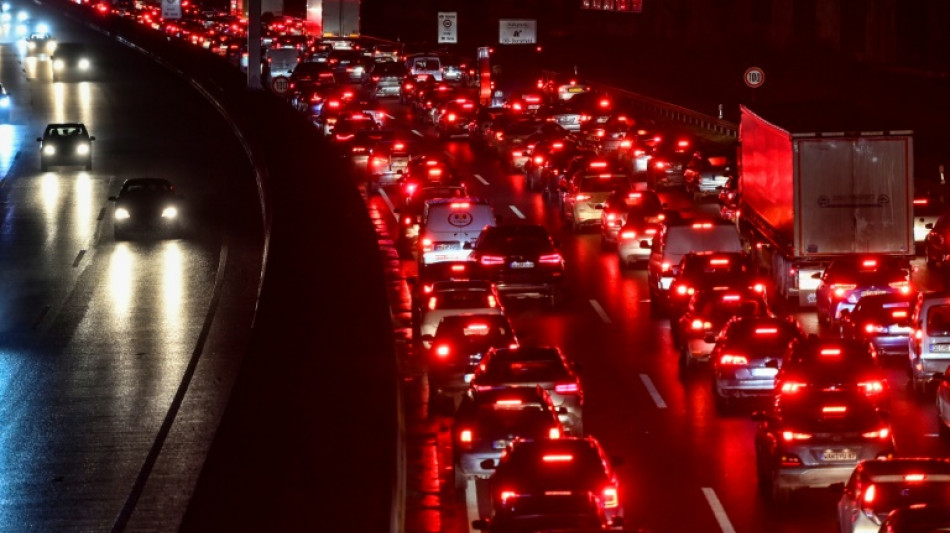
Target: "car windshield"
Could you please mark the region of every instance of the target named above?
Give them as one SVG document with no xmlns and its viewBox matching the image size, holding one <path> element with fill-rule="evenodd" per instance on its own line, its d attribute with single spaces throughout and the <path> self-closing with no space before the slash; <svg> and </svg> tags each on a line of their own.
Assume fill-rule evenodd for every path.
<svg viewBox="0 0 950 533">
<path fill-rule="evenodd" d="M 860 300 L 854 311 L 854 316 L 864 320 L 872 321 L 881 325 L 889 325 L 893 324 L 906 323 L 910 315 L 910 302 L 907 300 L 890 300 L 878 299 L 871 297 L 865 297 Z"/>
<path fill-rule="evenodd" d="M 532 383 L 536 382 L 551 381 L 567 377 L 567 372 L 559 359 L 532 359 L 506 360 L 502 358 L 491 358 L 482 376 L 488 381 Z"/>
<path fill-rule="evenodd" d="M 61 125 L 57 126 L 48 126 L 45 135 L 48 136 L 67 136 L 80 135 L 85 133 L 85 129 L 81 126 L 71 125 Z"/>
<path fill-rule="evenodd" d="M 611 192 L 626 186 L 626 176 L 607 174 L 602 177 L 601 175 L 594 175 L 584 176 L 578 183 L 578 190 L 584 192 Z"/>
<path fill-rule="evenodd" d="M 141 182 L 128 183 L 123 186 L 123 193 L 135 194 L 146 193 L 168 192 L 171 190 L 169 185 L 166 183 L 158 181 L 143 181 Z"/>
<path fill-rule="evenodd" d="M 522 226 L 514 230 L 508 227 L 502 227 L 496 230 L 491 229 L 484 233 L 484 240 L 476 247 L 482 250 L 505 251 L 516 253 L 537 253 L 554 250 L 545 228 L 530 226 Z"/>
</svg>

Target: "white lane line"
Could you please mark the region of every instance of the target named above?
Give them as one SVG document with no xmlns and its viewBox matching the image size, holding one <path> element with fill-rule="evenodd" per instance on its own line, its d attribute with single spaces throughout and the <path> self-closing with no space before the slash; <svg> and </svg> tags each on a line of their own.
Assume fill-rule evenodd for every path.
<svg viewBox="0 0 950 533">
<path fill-rule="evenodd" d="M 473 174 L 474 177 L 485 186 L 489 186 L 490 184 L 486 179 L 479 174 Z"/>
<path fill-rule="evenodd" d="M 394 207 L 392 203 L 387 194 L 383 188 L 379 188 L 378 191 L 380 196 L 388 207 L 395 220 L 398 221 L 398 216 L 395 212 Z"/>
<path fill-rule="evenodd" d="M 928 433 L 923 435 L 926 437 L 931 437 L 935 438 L 940 436 L 939 433 Z"/>
<path fill-rule="evenodd" d="M 412 133 L 419 137 L 424 137 L 424 134 L 420 132 L 417 130 L 414 129 L 410 131 Z"/>
<path fill-rule="evenodd" d="M 456 157 L 455 154 L 452 153 L 447 150 L 444 150 L 443 153 L 448 159 L 453 159 L 453 161 Z"/>
<path fill-rule="evenodd" d="M 509 206 L 512 212 L 521 219 L 525 219 L 526 217 L 515 205 L 511 205 Z"/>
<path fill-rule="evenodd" d="M 735 533 L 735 530 L 730 521 L 720 501 L 712 488 L 708 487 L 703 487 L 702 490 L 713 513 L 723 533 Z"/>
<path fill-rule="evenodd" d="M 477 531 L 470 526 L 474 520 L 480 519 L 478 502 L 477 497 L 477 490 L 476 483 L 474 478 L 469 478 L 466 483 L 465 495 L 468 531 L 472 532 Z"/>
<path fill-rule="evenodd" d="M 640 374 L 640 378 L 648 392 L 659 409 L 663 409 L 667 408 L 667 405 L 663 399 L 649 376 L 645 374 Z"/>
<path fill-rule="evenodd" d="M 603 307 L 594 299 L 588 300 L 595 311 L 604 323 L 608 324 L 612 323 L 609 317 Z"/>
<path fill-rule="evenodd" d="M 396 117 L 387 113 L 384 113 L 384 116 L 391 120 L 394 120 Z"/>
</svg>

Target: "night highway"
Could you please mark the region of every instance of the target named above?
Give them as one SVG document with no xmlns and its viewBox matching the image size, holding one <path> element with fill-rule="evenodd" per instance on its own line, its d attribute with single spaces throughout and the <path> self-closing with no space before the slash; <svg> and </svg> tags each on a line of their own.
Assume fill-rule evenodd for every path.
<svg viewBox="0 0 950 533">
<path fill-rule="evenodd" d="M 9 123 L 0 124 L 0 264 L 5 277 L 0 297 L 0 523 L 1 531 L 249 530 L 383 531 L 382 523 L 407 533 L 470 532 L 473 520 L 491 516 L 487 480 L 467 480 L 463 491 L 453 488 L 452 415 L 429 404 L 426 361 L 411 310 L 411 294 L 419 283 L 419 260 L 395 248 L 401 198 L 395 186 L 368 191 L 359 170 L 343 171 L 342 159 L 294 112 L 216 110 L 191 84 L 214 93 L 215 80 L 182 78 L 125 45 L 48 7 L 24 4 L 61 42 L 82 41 L 95 52 L 95 72 L 85 81 L 54 81 L 49 57 L 28 57 L 16 25 L 0 27 L 0 80 L 15 103 Z M 446 140 L 397 99 L 382 100 L 386 126 L 422 152 L 444 156 L 474 197 L 488 199 L 501 224 L 541 223 L 552 234 L 566 265 L 563 302 L 553 307 L 531 300 L 502 300 L 520 345 L 557 345 L 577 367 L 584 393 L 584 432 L 596 437 L 616 464 L 626 529 L 653 532 L 837 532 L 838 491 L 810 488 L 794 494 L 786 507 L 770 502 L 756 485 L 753 411 L 769 409 L 771 399 L 743 400 L 726 414 L 715 407 L 708 364 L 683 372 L 668 318 L 652 309 L 645 268 L 621 269 L 615 250 L 603 246 L 598 229 L 574 232 L 550 197 L 529 189 L 522 174 L 461 138 Z M 182 233 L 173 239 L 113 239 L 114 196 L 126 178 L 168 178 L 182 197 Z M 950 441 L 940 437 L 932 395 L 916 396 L 908 385 L 907 359 L 884 358 L 890 398 L 887 408 L 898 457 L 950 457 Z M 918 101 L 902 104 L 900 113 L 873 99 L 889 92 L 884 80 L 865 75 L 883 85 L 862 95 L 864 109 L 880 107 L 880 114 L 861 117 L 915 130 L 927 181 L 947 139 L 929 96 L 941 93 L 946 81 L 928 79 Z M 39 136 L 48 123 L 83 122 L 94 137 L 91 171 L 72 166 L 41 173 Z M 718 218 L 716 198 L 696 200 L 675 188 L 658 191 L 668 208 L 688 218 Z M 774 311 L 794 316 L 807 332 L 833 338 L 838 332 L 819 322 L 814 309 L 773 297 Z M 656 116 L 639 117 L 665 132 L 725 146 L 732 138 Z M 910 281 L 918 290 L 944 290 L 946 275 L 916 256 Z M 391 464 L 390 443 L 403 428 L 405 486 L 393 487 Z M 234 128 L 267 122 L 271 128 L 240 138 Z M 914 93 L 902 78 L 886 77 L 896 93 Z M 392 516 L 380 516 L 378 503 L 396 501 Z M 262 183 L 255 165 L 270 166 L 272 180 Z M 616 89 L 639 90 L 605 75 Z M 684 88 L 671 79 L 670 100 Z M 374 502 L 359 516 L 361 497 Z M 609 71 L 600 63 L 586 72 Z M 663 90 L 656 78 L 644 84 Z"/>
</svg>

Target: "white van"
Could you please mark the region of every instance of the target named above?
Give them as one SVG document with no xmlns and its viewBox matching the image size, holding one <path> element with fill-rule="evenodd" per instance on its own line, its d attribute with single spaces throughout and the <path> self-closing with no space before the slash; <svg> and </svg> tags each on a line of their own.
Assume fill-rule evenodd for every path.
<svg viewBox="0 0 950 533">
<path fill-rule="evenodd" d="M 912 385 L 915 392 L 922 394 L 926 392 L 931 383 L 945 373 L 950 363 L 950 291 L 921 293 L 917 295 L 911 320 L 912 333 L 909 339 L 909 353 Z"/>
<path fill-rule="evenodd" d="M 648 283 L 651 300 L 651 309 L 662 309 L 665 305 L 668 291 L 677 267 L 682 257 L 690 252 L 743 252 L 745 248 L 735 225 L 727 220 L 682 220 L 665 224 L 657 235 L 653 238 L 648 266 Z"/>
<path fill-rule="evenodd" d="M 484 228 L 488 226 L 494 226 L 496 222 L 495 214 L 487 201 L 475 198 L 445 198 L 429 200 L 426 204 L 418 240 L 419 246 L 419 260 L 422 265 L 448 261 L 465 261 L 471 253 L 472 247 Z"/>
<path fill-rule="evenodd" d="M 437 81 L 443 81 L 443 73 L 441 60 L 439 56 L 434 54 L 417 54 L 407 58 L 406 63 L 406 67 L 412 78 L 418 81 L 423 81 L 431 75 Z"/>
<path fill-rule="evenodd" d="M 295 48 L 274 48 L 265 50 L 265 56 L 268 66 L 270 78 L 274 79 L 280 76 L 288 78 L 296 67 L 300 60 L 300 52 Z"/>
</svg>

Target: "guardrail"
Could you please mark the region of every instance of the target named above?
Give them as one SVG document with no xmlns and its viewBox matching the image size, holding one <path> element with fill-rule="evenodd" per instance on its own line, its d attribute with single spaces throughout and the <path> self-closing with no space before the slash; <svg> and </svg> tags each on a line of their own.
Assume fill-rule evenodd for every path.
<svg viewBox="0 0 950 533">
<path fill-rule="evenodd" d="M 621 97 L 636 111 L 644 112 L 650 115 L 704 130 L 713 133 L 729 137 L 738 137 L 738 124 L 667 102 L 630 91 L 594 81 L 587 83 L 596 90 L 602 90 Z M 547 70 L 542 72 L 546 76 L 556 76 L 564 74 Z"/>
</svg>

